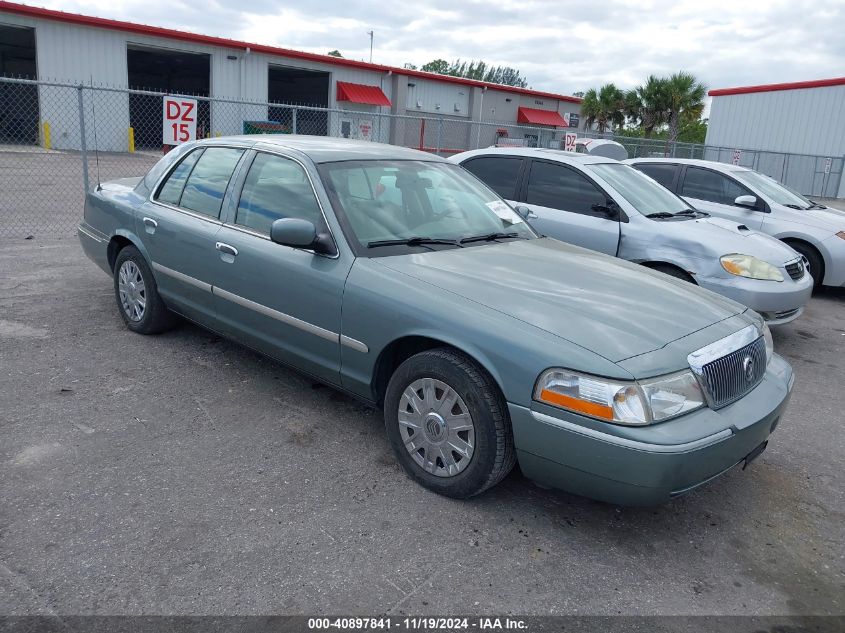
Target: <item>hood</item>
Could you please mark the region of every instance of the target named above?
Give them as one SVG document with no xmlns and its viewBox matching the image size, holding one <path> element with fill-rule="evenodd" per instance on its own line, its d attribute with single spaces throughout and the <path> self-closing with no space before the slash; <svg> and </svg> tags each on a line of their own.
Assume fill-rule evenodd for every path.
<svg viewBox="0 0 845 633">
<path fill-rule="evenodd" d="M 735 253 L 753 256 L 779 267 L 799 256 L 792 248 L 772 236 L 749 229 L 744 225 L 722 218 L 711 217 L 688 221 L 661 223 L 661 233 L 667 234 L 671 231 L 679 232 L 677 236 L 707 247 L 718 256 Z M 689 251 L 694 252 L 698 249 L 691 245 Z M 694 228 L 689 231 L 691 224 Z"/>
<path fill-rule="evenodd" d="M 786 218 L 795 223 L 831 232 L 831 234 L 845 230 L 845 212 L 834 208 L 797 210 L 777 204 L 776 211 L 779 217 Z"/>
<path fill-rule="evenodd" d="M 659 349 L 673 341 L 745 311 L 744 306 L 688 283 L 606 255 L 547 238 L 543 238 L 417 254 L 378 258 L 372 261 L 525 322 L 594 352 L 614 362 Z"/>
</svg>

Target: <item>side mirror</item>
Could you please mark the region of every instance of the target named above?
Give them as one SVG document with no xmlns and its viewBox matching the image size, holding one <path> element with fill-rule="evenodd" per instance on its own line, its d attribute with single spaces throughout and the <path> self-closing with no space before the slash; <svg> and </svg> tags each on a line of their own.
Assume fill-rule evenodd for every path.
<svg viewBox="0 0 845 633">
<path fill-rule="evenodd" d="M 271 226 L 270 239 L 275 243 L 295 248 L 313 249 L 316 253 L 325 254 L 334 254 L 334 246 L 329 236 L 323 233 L 318 234 L 316 227 L 313 223 L 307 220 L 296 218 L 283 218 L 274 221 Z"/>
<path fill-rule="evenodd" d="M 753 209 L 757 210 L 757 197 L 750 195 L 740 195 L 734 201 L 734 205 Z"/>
</svg>

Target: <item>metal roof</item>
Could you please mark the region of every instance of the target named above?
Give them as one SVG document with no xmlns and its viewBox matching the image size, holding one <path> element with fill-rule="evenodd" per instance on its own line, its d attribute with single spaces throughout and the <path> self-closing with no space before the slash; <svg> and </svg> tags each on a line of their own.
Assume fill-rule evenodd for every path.
<svg viewBox="0 0 845 633">
<path fill-rule="evenodd" d="M 497 84 L 487 82 L 360 61 L 260 44 L 251 43 L 225 38 L 154 26 L 30 6 L 0 0 L 0 12 L 5 12 L 85 26 L 115 30 L 210 45 L 244 50 L 248 48 L 252 51 L 340 66 L 353 67 L 377 72 L 392 73 L 450 83 L 454 83 L 532 96 L 556 99 L 573 103 L 581 103 L 581 99 L 576 97 Z"/>
<path fill-rule="evenodd" d="M 721 96 L 790 90 L 807 89 L 845 85 L 845 77 L 827 79 L 785 83 L 769 84 L 751 86 L 720 89 L 713 89 L 708 92 L 708 96 Z"/>
</svg>

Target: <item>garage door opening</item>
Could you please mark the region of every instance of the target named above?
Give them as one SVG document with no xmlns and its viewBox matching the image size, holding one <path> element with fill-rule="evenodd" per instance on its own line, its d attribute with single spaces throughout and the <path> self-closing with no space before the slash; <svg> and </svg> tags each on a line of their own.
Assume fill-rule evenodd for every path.
<svg viewBox="0 0 845 633">
<path fill-rule="evenodd" d="M 268 72 L 268 99 L 270 103 L 278 103 L 324 107 L 328 107 L 329 97 L 330 73 L 279 66 L 270 66 Z M 295 127 L 292 109 L 272 105 L 269 109 L 269 118 L 285 125 L 300 134 L 327 135 L 327 112 L 321 111 L 297 110 L 296 115 Z"/>
<path fill-rule="evenodd" d="M 38 88 L 34 85 L 0 82 L 0 142 L 20 144 L 38 144 L 39 115 Z M 33 80 L 37 79 L 35 28 L 0 25 L 0 76 Z"/>
<path fill-rule="evenodd" d="M 128 84 L 131 89 L 145 90 L 187 96 L 210 96 L 210 56 L 206 54 L 175 51 L 129 45 L 127 52 L 128 72 Z M 158 96 L 129 93 L 130 125 L 134 128 L 136 148 L 160 148 L 162 144 L 163 111 L 162 98 Z M 200 100 L 197 109 L 197 138 L 204 138 L 210 134 L 210 106 L 208 100 Z"/>
</svg>

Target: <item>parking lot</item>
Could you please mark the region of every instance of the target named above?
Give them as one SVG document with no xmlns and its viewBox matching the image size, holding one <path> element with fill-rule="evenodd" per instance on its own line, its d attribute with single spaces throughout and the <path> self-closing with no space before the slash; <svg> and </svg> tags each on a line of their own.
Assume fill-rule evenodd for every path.
<svg viewBox="0 0 845 633">
<path fill-rule="evenodd" d="M 826 291 L 812 300 L 803 318 L 774 332 L 776 349 L 793 363 L 798 377 L 791 405 L 764 455 L 745 471 L 737 469 L 696 492 L 659 508 L 620 508 L 537 487 L 515 471 L 501 485 L 478 498 L 462 502 L 440 497 L 415 485 L 399 470 L 386 440 L 379 412 L 190 324 L 158 337 L 138 337 L 125 329 L 115 308 L 111 280 L 84 257 L 75 238 L 0 240 L 0 613 L 25 614 L 503 613 L 538 614 L 841 614 L 845 608 L 845 494 L 843 412 L 845 405 L 845 291 Z"/>
</svg>

